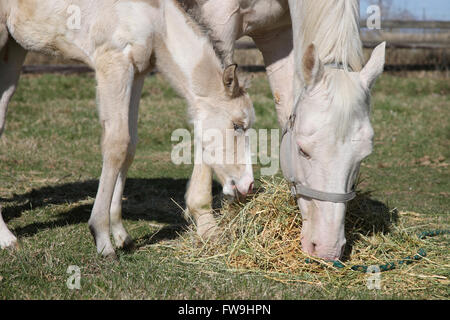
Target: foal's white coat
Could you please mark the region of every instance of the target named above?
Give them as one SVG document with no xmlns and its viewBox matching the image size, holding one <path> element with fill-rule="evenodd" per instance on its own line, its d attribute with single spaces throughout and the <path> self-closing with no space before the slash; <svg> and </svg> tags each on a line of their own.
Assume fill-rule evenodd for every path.
<svg viewBox="0 0 450 320">
<path fill-rule="evenodd" d="M 110 230 L 118 248 L 128 245 L 132 242 L 123 225 L 121 217 L 122 197 L 127 171 L 133 160 L 137 142 L 137 130 L 138 108 L 145 75 L 156 65 L 187 100 L 192 120 L 199 123 L 205 128 L 216 128 L 225 135 L 225 130 L 238 126 L 243 133 L 255 120 L 252 104 L 244 89 L 239 86 L 235 65 L 224 69 L 209 39 L 200 28 L 182 9 L 175 0 L 51 0 L 47 1 L 29 0 L 1 0 L 0 10 L 0 131 L 4 129 L 7 105 L 15 90 L 26 52 L 31 50 L 61 55 L 84 62 L 96 71 L 98 110 L 103 131 L 102 142 L 103 164 L 98 191 L 89 221 L 89 227 L 95 239 L 98 252 L 106 256 L 116 256 L 110 240 Z M 212 169 L 214 169 L 227 191 L 236 189 L 245 195 L 253 181 L 251 167 L 242 160 L 248 158 L 249 148 L 242 154 L 236 154 L 236 163 L 195 166 L 186 197 L 187 206 L 198 225 L 198 232 L 203 236 L 216 226 L 211 214 L 211 191 Z M 17 240 L 7 228 L 0 214 L 0 248 L 15 246 Z M 80 28 L 68 28 L 67 20 L 72 12 L 68 10 L 70 5 L 78 6 L 81 10 Z M 244 134 L 237 133 L 237 139 L 242 143 L 246 139 Z M 226 150 L 233 155 L 234 151 Z"/>
<path fill-rule="evenodd" d="M 195 15 L 199 16 L 210 29 L 213 35 L 218 41 L 217 45 L 223 52 L 227 64 L 232 64 L 236 40 L 246 35 L 252 37 L 256 45 L 263 55 L 268 77 L 274 98 L 279 123 L 282 127 L 287 119 L 292 108 L 293 100 L 292 86 L 294 73 L 292 31 L 288 0 L 178 0 Z"/>
<path fill-rule="evenodd" d="M 385 49 L 383 44 L 375 50 L 369 62 L 363 69 L 362 45 L 359 35 L 359 1 L 353 0 L 180 0 L 196 14 L 200 15 L 214 33 L 231 64 L 235 40 L 245 35 L 251 36 L 263 55 L 280 125 L 284 127 L 294 107 L 299 115 L 294 132 L 298 138 L 296 144 L 282 146 L 280 154 L 283 172 L 287 175 L 288 162 L 295 163 L 295 179 L 308 187 L 325 192 L 346 193 L 350 190 L 356 179 L 361 160 L 371 152 L 373 131 L 369 119 L 370 87 L 383 70 Z M 340 258 L 345 242 L 344 230 L 345 204 L 320 201 L 301 197 L 298 201 L 303 217 L 302 241 L 303 249 L 313 255 L 328 259 Z M 331 64 L 342 65 L 344 70 L 333 68 Z M 310 153 L 305 160 L 306 149 Z"/>
</svg>

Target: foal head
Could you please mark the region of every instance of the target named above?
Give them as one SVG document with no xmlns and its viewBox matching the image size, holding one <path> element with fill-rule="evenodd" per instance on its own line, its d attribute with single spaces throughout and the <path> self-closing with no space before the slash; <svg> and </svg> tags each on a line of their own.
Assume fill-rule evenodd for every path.
<svg viewBox="0 0 450 320">
<path fill-rule="evenodd" d="M 294 194 L 298 197 L 297 201 L 303 217 L 302 240 L 302 249 L 312 255 L 331 260 L 335 260 L 341 257 L 346 242 L 344 229 L 346 202 L 354 196 L 354 189 L 361 161 L 372 152 L 373 130 L 370 121 L 370 90 L 376 79 L 383 71 L 385 54 L 385 44 L 383 43 L 374 50 L 369 61 L 360 72 L 353 72 L 322 64 L 313 44 L 309 46 L 304 55 L 302 63 L 305 86 L 305 91 L 296 106 L 283 137 L 280 155 L 284 175 L 292 182 Z"/>
<path fill-rule="evenodd" d="M 253 184 L 253 175 L 248 130 L 254 122 L 255 116 L 252 102 L 244 87 L 239 84 L 236 70 L 238 66 L 234 64 L 225 68 L 222 75 L 222 82 L 219 88 L 213 85 L 209 87 L 210 92 L 197 99 L 196 104 L 197 115 L 196 120 L 203 132 L 201 144 L 203 161 L 212 167 L 223 187 L 223 193 L 230 198 L 244 196 L 252 190 Z"/>
</svg>

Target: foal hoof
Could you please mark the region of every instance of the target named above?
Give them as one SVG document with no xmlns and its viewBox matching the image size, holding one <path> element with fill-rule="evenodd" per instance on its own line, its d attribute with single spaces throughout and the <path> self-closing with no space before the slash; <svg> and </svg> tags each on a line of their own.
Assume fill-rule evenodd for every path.
<svg viewBox="0 0 450 320">
<path fill-rule="evenodd" d="M 0 249 L 5 249 L 13 251 L 18 250 L 20 247 L 19 242 L 16 240 L 18 239 L 13 236 L 6 239 L 2 239 L 0 242 Z"/>
<path fill-rule="evenodd" d="M 218 231 L 219 229 L 214 218 L 211 214 L 206 214 L 201 216 L 200 216 L 197 221 L 197 234 L 204 240 L 212 240 L 218 235 Z"/>
<path fill-rule="evenodd" d="M 119 261 L 119 260 L 115 252 L 110 252 L 112 253 L 104 254 L 103 256 L 106 260 L 115 262 Z"/>
<path fill-rule="evenodd" d="M 122 244 L 119 248 L 126 251 L 133 251 L 135 249 L 135 245 L 133 239 L 129 236 L 127 236 L 125 240 L 124 240 Z"/>
</svg>

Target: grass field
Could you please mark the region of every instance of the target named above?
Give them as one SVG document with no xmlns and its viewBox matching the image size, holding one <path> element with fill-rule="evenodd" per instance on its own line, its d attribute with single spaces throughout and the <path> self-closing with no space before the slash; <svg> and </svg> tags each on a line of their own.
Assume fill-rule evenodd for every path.
<svg viewBox="0 0 450 320">
<path fill-rule="evenodd" d="M 293 282 L 285 283 L 273 280 L 264 273 L 234 270 L 226 266 L 190 263 L 180 258 L 173 250 L 185 225 L 179 205 L 184 206 L 183 198 L 191 167 L 186 165 L 176 166 L 170 162 L 170 134 L 175 128 L 188 127 L 185 103 L 159 75 L 147 78 L 142 100 L 139 123 L 139 143 L 136 158 L 130 170 L 125 194 L 124 209 L 125 225 L 136 243 L 136 251 L 119 253 L 119 263 L 107 261 L 97 256 L 92 238 L 86 225 L 95 195 L 101 168 L 101 157 L 99 145 L 101 129 L 97 119 L 95 103 L 95 82 L 92 74 L 67 76 L 59 75 L 24 76 L 9 109 L 6 131 L 0 140 L 0 202 L 3 207 L 3 215 L 9 226 L 21 241 L 21 250 L 14 252 L 0 251 L 0 299 L 128 299 L 309 299 L 313 298 L 340 299 L 372 299 L 449 298 L 450 262 L 448 258 L 436 268 L 436 279 L 428 280 L 430 285 L 413 291 L 403 290 L 385 292 L 368 290 L 363 282 L 360 286 L 346 286 L 344 281 L 319 286 Z M 437 227 L 449 228 L 450 82 L 446 79 L 396 77 L 385 74 L 375 87 L 373 101 L 373 123 L 375 131 L 375 146 L 373 154 L 363 163 L 360 190 L 370 193 L 370 197 L 391 209 L 415 213 L 407 226 L 411 232 Z M 277 122 L 269 86 L 263 74 L 255 76 L 251 90 L 257 116 L 256 128 L 277 128 Z M 70 275 L 66 272 L 70 264 L 81 268 L 81 290 L 69 290 L 65 283 Z M 447 236 L 430 239 L 446 253 L 449 243 Z M 420 274 L 422 268 L 434 268 L 432 260 L 411 266 L 413 273 Z M 221 190 L 216 184 L 215 195 Z"/>
</svg>

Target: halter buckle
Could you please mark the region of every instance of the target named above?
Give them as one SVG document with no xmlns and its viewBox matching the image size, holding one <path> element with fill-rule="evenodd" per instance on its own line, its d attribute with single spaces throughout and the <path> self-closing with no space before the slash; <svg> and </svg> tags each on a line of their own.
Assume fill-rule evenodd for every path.
<svg viewBox="0 0 450 320">
<path fill-rule="evenodd" d="M 297 192 L 295 182 L 291 182 L 290 185 L 290 189 L 292 197 L 296 198 L 297 196 Z"/>
</svg>

